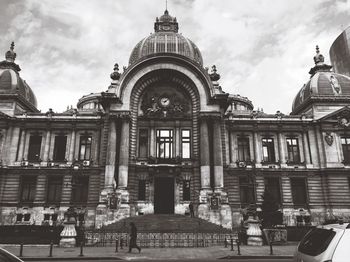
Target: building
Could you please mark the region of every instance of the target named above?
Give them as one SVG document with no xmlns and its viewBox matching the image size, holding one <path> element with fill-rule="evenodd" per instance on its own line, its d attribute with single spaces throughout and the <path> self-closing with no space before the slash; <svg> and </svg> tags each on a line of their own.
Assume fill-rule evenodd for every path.
<svg viewBox="0 0 350 262">
<path fill-rule="evenodd" d="M 335 72 L 349 76 L 350 76 L 350 41 L 349 43 L 350 37 L 350 27 L 348 27 L 338 36 L 331 46 L 329 54 L 330 54 L 330 59 L 333 66 Z"/>
<path fill-rule="evenodd" d="M 64 212 L 72 205 L 79 214 L 79 222 L 88 227 L 100 227 L 130 216 L 149 214 L 189 214 L 188 205 L 192 200 L 197 216 L 227 228 L 238 226 L 248 205 L 261 204 L 264 190 L 268 189 L 279 203 L 287 225 L 317 224 L 335 217 L 350 218 L 350 77 L 331 72 L 331 66 L 326 64 L 318 48 L 314 59 L 315 65 L 310 71 L 311 77 L 294 98 L 291 115 L 285 115 L 278 111 L 272 114 L 254 110 L 252 102 L 246 97 L 225 93 L 219 83 L 220 77 L 214 65 L 210 71 L 204 67 L 200 51 L 192 41 L 178 33 L 178 21 L 166 10 L 162 16 L 156 19 L 154 33 L 142 39 L 132 50 L 128 66 L 120 73 L 117 63 L 111 76 L 112 82 L 107 91 L 85 96 L 78 101 L 77 108 L 59 114 L 52 111 L 42 113 L 37 110 L 35 95 L 26 82 L 21 79 L 13 45 L 6 54 L 6 60 L 0 63 L 0 142 L 1 148 L 0 199 L 0 224 L 56 224 L 62 221 Z"/>
</svg>

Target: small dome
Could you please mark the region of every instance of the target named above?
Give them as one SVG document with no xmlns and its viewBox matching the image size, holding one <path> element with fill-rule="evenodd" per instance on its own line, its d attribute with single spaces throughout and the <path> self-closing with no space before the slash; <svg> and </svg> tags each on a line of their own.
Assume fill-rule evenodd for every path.
<svg viewBox="0 0 350 262">
<path fill-rule="evenodd" d="M 36 108 L 37 106 L 37 101 L 35 96 L 32 90 L 29 86 L 19 75 L 20 67 L 14 62 L 16 57 L 16 53 L 14 51 L 14 43 L 12 42 L 10 50 L 6 52 L 5 56 L 6 60 L 0 62 L 0 95 L 9 95 L 16 94 L 21 96 L 26 101 Z"/>
<path fill-rule="evenodd" d="M 202 66 L 203 64 L 202 56 L 197 46 L 190 40 L 178 33 L 178 24 L 176 18 L 170 16 L 166 9 L 164 13 L 160 18 L 156 18 L 156 21 L 154 27 L 156 32 L 142 40 L 136 45 L 131 54 L 129 60 L 130 65 L 136 62 L 149 55 L 161 53 L 173 53 L 181 55 L 191 59 Z"/>
</svg>

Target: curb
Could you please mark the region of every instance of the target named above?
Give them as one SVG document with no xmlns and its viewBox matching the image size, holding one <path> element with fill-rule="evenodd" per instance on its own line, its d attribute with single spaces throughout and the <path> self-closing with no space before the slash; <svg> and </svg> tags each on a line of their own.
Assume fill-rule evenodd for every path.
<svg viewBox="0 0 350 262">
<path fill-rule="evenodd" d="M 260 256 L 254 255 L 250 256 L 244 255 L 234 255 L 232 256 L 228 256 L 220 258 L 217 259 L 292 259 L 293 257 L 294 256 L 286 255 L 272 255 Z"/>
<path fill-rule="evenodd" d="M 92 257 L 84 256 L 80 257 L 78 256 L 76 257 L 22 257 L 20 258 L 24 261 L 55 261 L 70 260 L 75 261 L 80 260 L 78 261 L 85 260 L 92 260 L 96 261 L 103 260 L 124 260 L 124 259 L 117 257 Z"/>
</svg>

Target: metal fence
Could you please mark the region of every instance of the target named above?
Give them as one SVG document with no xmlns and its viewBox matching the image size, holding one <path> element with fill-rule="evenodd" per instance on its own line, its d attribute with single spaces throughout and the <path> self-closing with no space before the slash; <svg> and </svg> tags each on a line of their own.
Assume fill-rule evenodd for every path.
<svg viewBox="0 0 350 262">
<path fill-rule="evenodd" d="M 234 233 L 230 234 L 224 233 L 180 233 L 137 233 L 137 244 L 142 247 L 158 248 L 167 247 L 198 247 L 219 246 L 223 246 L 226 240 L 233 238 L 236 239 L 238 234 Z M 120 247 L 127 246 L 129 242 L 129 235 L 126 233 L 122 233 L 93 230 L 94 231 L 85 231 L 85 245 L 90 246 L 109 246 L 120 245 Z"/>
</svg>

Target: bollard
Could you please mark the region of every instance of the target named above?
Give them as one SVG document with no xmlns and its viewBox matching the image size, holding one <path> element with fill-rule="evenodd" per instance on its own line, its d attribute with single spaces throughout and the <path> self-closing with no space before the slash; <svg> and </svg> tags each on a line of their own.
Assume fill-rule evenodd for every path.
<svg viewBox="0 0 350 262">
<path fill-rule="evenodd" d="M 118 252 L 119 240 L 120 239 L 116 238 L 116 243 L 115 250 L 116 254 Z"/>
<path fill-rule="evenodd" d="M 238 250 L 237 255 L 241 255 L 240 250 L 240 243 L 239 239 L 236 240 L 237 248 L 237 252 Z"/>
<path fill-rule="evenodd" d="M 51 240 L 50 244 L 49 257 L 52 257 L 53 253 L 53 243 Z"/>
<path fill-rule="evenodd" d="M 233 238 L 231 238 L 231 251 L 233 251 L 234 250 L 233 245 Z"/>
<path fill-rule="evenodd" d="M 21 243 L 20 246 L 20 252 L 19 257 L 23 257 L 23 243 Z"/>
<path fill-rule="evenodd" d="M 225 240 L 224 244 L 224 247 L 227 248 L 227 239 L 226 236 L 224 242 Z"/>
<path fill-rule="evenodd" d="M 83 253 L 83 241 L 81 241 L 80 246 L 80 256 L 79 254 L 80 257 L 84 256 Z"/>
<path fill-rule="evenodd" d="M 271 240 L 269 244 L 270 244 L 270 255 L 273 255 L 273 249 L 272 245 L 273 243 Z"/>
</svg>

